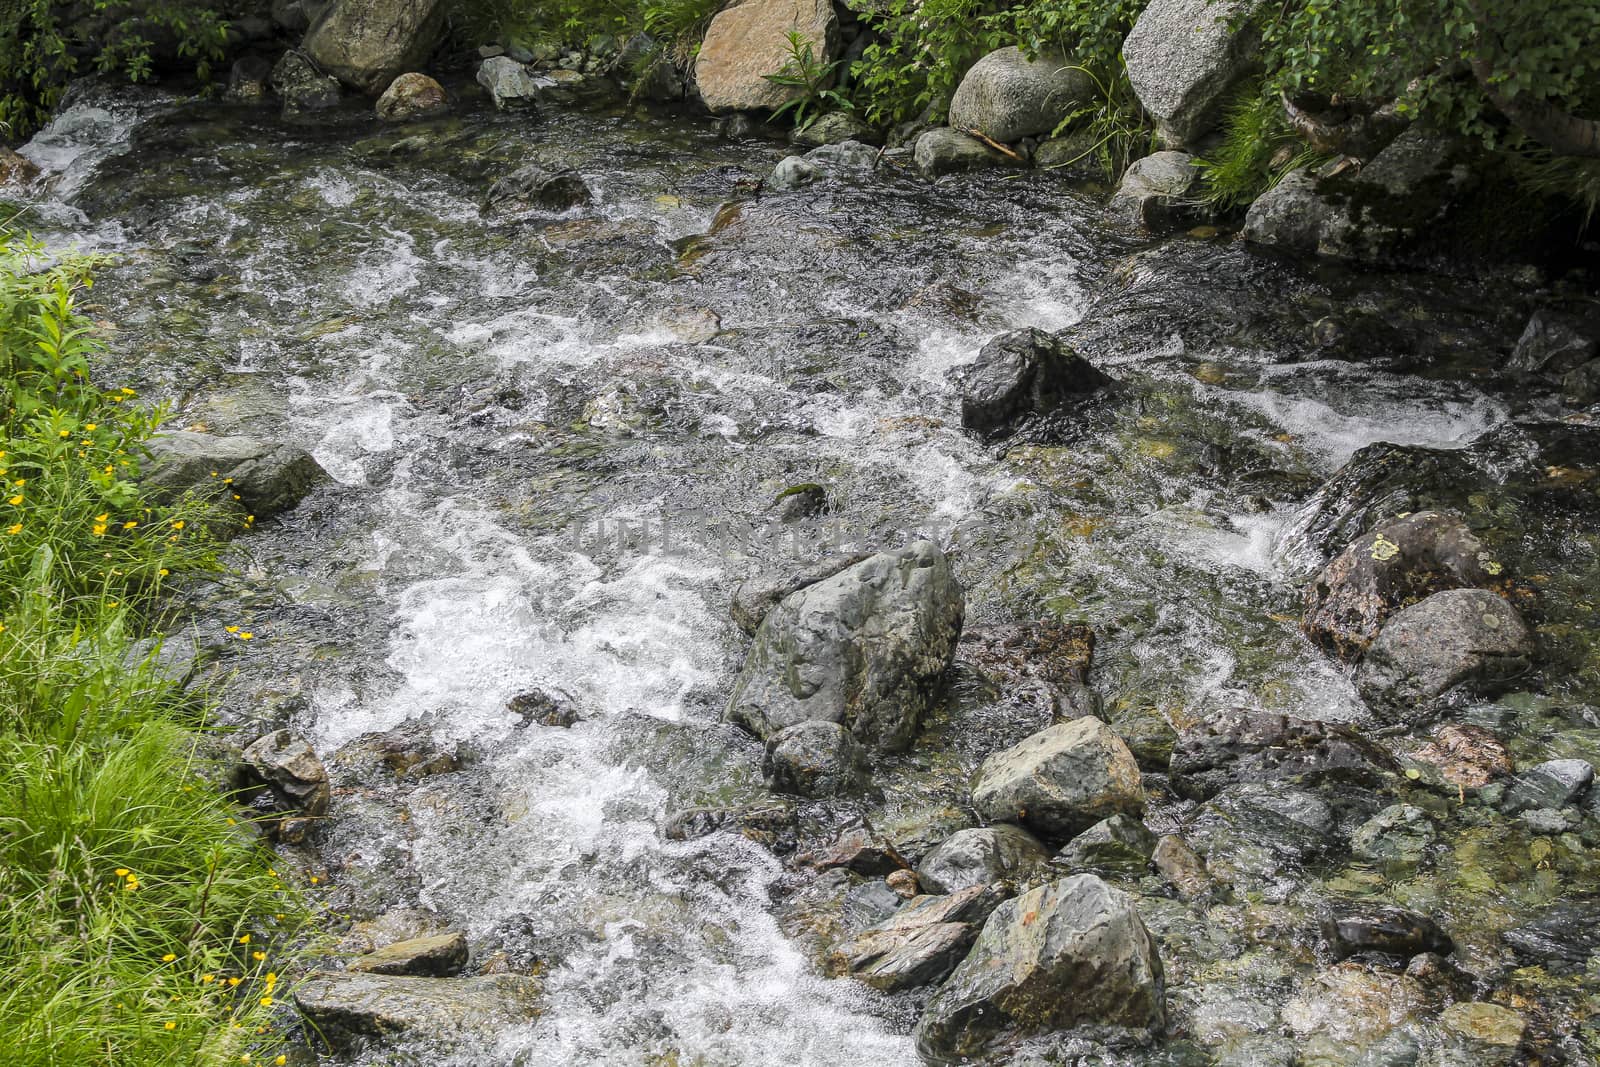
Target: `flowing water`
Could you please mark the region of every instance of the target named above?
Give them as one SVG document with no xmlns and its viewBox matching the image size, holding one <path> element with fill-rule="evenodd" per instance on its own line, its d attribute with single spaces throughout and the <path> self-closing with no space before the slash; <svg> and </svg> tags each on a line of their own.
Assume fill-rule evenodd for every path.
<svg viewBox="0 0 1600 1067">
<path fill-rule="evenodd" d="M 783 858 L 731 832 L 672 843 L 659 828 L 678 809 L 762 800 L 759 745 L 719 719 L 747 643 L 726 612 L 738 580 L 844 548 L 894 546 L 926 532 L 955 552 L 972 631 L 1045 615 L 1091 624 L 1100 636 L 1093 681 L 1113 709 L 1176 721 L 1239 703 L 1349 721 L 1365 716 L 1346 672 L 1302 641 L 1293 616 L 1308 549 L 1285 535 L 1305 499 L 1360 447 L 1379 440 L 1458 450 L 1509 432 L 1516 404 L 1473 377 L 1518 330 L 1524 310 L 1483 284 L 1292 265 L 1209 234 L 1158 242 L 1108 225 L 1098 196 L 1045 172 L 926 184 L 894 161 L 790 194 L 756 191 L 782 147 L 716 139 L 705 120 L 598 108 L 531 119 L 480 111 L 422 127 L 286 126 L 269 115 L 122 91 L 84 94 L 28 152 L 58 178 L 32 221 L 53 242 L 112 252 L 94 313 L 114 326 L 111 373 L 177 405 L 179 424 L 284 437 L 311 450 L 333 481 L 239 544 L 239 577 L 195 592 L 201 636 L 234 672 L 222 713 L 233 724 L 289 723 L 328 757 L 362 735 L 421 721 L 439 742 L 470 745 L 470 768 L 400 789 L 334 760 L 337 819 L 303 861 L 333 909 L 362 918 L 393 904 L 425 906 L 464 926 L 480 954 L 539 961 L 547 988 L 542 1017 L 458 1056 L 464 1064 L 912 1064 L 915 1005 L 824 976 L 780 904 L 794 887 Z M 989 445 L 962 431 L 950 374 L 1000 331 L 1070 328 L 1123 389 L 1046 433 Z M 1019 698 L 964 682 L 922 744 L 884 767 L 879 825 L 913 836 L 953 822 L 975 761 L 1049 721 Z M 1205 938 L 1154 907 L 1183 1024 L 1202 1042 L 1266 1032 L 1310 957 L 1250 954 L 1204 979 L 1180 958 Z M 591 207 L 501 220 L 480 210 L 488 184 L 538 151 L 553 151 L 578 167 L 596 194 Z M 506 701 L 533 688 L 557 695 L 583 717 L 572 729 L 521 724 Z M 1396 322 L 1371 359 L 1320 341 L 1319 322 Z M 835 507 L 824 517 L 779 523 L 771 501 L 788 486 L 824 483 Z M 824 804 L 802 824 L 819 836 L 846 815 Z M 230 623 L 257 635 L 249 646 L 225 638 Z"/>
</svg>

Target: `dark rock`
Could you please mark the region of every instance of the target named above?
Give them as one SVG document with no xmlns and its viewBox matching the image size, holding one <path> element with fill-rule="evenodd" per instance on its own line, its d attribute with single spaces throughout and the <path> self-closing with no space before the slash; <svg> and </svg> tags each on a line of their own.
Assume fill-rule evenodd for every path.
<svg viewBox="0 0 1600 1067">
<path fill-rule="evenodd" d="M 240 436 L 222 437 L 188 431 L 167 431 L 154 438 L 149 445 L 151 460 L 142 477 L 143 485 L 168 498 L 189 490 L 216 495 L 237 494 L 239 507 L 259 519 L 287 511 L 328 476 L 308 453 L 297 447 L 261 438 Z"/>
<path fill-rule="evenodd" d="M 568 164 L 536 162 L 525 166 L 499 179 L 490 187 L 483 211 L 494 216 L 514 215 L 538 210 L 560 212 L 592 202 L 592 193 L 580 174 Z"/>
<path fill-rule="evenodd" d="M 767 741 L 763 769 L 774 790 L 811 798 L 838 796 L 860 791 L 867 783 L 867 770 L 864 752 L 849 731 L 839 724 L 825 721 L 809 721 L 795 724 L 776 733 Z"/>
<path fill-rule="evenodd" d="M 1600 899 L 1563 901 L 1545 909 L 1529 921 L 1503 933 L 1503 940 L 1522 957 L 1545 964 L 1561 973 L 1582 972 L 1592 958 L 1600 954 Z"/>
<path fill-rule="evenodd" d="M 382 121 L 401 122 L 435 117 L 447 113 L 450 108 L 449 98 L 441 85 L 429 76 L 409 71 L 397 77 L 380 96 L 375 106 L 375 113 Z"/>
<path fill-rule="evenodd" d="M 415 780 L 458 771 L 465 761 L 464 746 L 459 743 L 449 747 L 438 745 L 427 723 L 412 721 L 385 732 L 361 735 L 341 749 L 336 759 L 340 761 L 368 759 L 381 766 L 398 779 Z"/>
<path fill-rule="evenodd" d="M 451 979 L 344 972 L 340 973 L 313 973 L 294 988 L 294 1003 L 318 1035 L 338 1050 L 352 1051 L 363 1039 L 412 1034 L 439 1041 L 475 1034 L 489 1034 L 511 1024 L 529 1021 L 536 1015 L 540 984 L 531 977 L 503 974 Z"/>
<path fill-rule="evenodd" d="M 463 932 L 451 931 L 442 934 L 393 942 L 348 962 L 347 971 L 387 975 L 404 975 L 446 977 L 457 975 L 465 968 L 469 954 L 469 945 Z"/>
<path fill-rule="evenodd" d="M 874 988 L 890 992 L 942 981 L 966 955 L 982 926 L 1001 901 L 1001 894 L 989 886 L 974 886 L 950 895 L 917 897 L 890 918 L 858 935 L 838 952 L 836 966 Z"/>
<path fill-rule="evenodd" d="M 810 859 L 812 866 L 819 871 L 842 869 L 869 876 L 885 876 L 897 870 L 910 869 L 911 865 L 902 857 L 890 841 L 870 829 L 861 828 L 845 832 L 821 854 Z"/>
<path fill-rule="evenodd" d="M 797 821 L 795 811 L 788 802 L 738 807 L 700 807 L 683 810 L 668 817 L 662 828 L 662 835 L 668 840 L 678 841 L 693 840 L 726 830 L 736 832 L 750 840 L 774 850 L 786 845 L 788 850 L 792 850 Z"/>
<path fill-rule="evenodd" d="M 918 1053 L 931 1062 L 946 1063 L 979 1056 L 1011 1040 L 1055 1030 L 1085 1025 L 1143 1031 L 1161 1030 L 1165 1020 L 1163 972 L 1155 941 L 1142 922 L 1131 898 L 1091 875 L 1080 875 L 1042 886 L 1000 905 L 991 915 L 970 952 L 928 1004 L 916 1032 Z"/>
<path fill-rule="evenodd" d="M 1057 53 L 1046 52 L 1032 57 L 1013 45 L 988 53 L 968 69 L 949 104 L 949 120 L 951 128 L 977 131 L 1000 143 L 1013 143 L 1025 137 L 1050 133 L 1076 109 L 1095 98 L 1095 80 L 1076 63 Z"/>
<path fill-rule="evenodd" d="M 1199 855 L 1178 835 L 1164 835 L 1157 840 L 1150 859 L 1153 867 L 1177 892 L 1180 898 L 1186 901 L 1196 900 L 1212 892 L 1216 885 Z"/>
<path fill-rule="evenodd" d="M 1408 721 L 1432 702 L 1460 685 L 1482 692 L 1499 688 L 1529 669 L 1535 648 L 1533 636 L 1515 609 L 1499 596 L 1481 589 L 1456 589 L 1435 594 L 1391 617 L 1370 647 L 1357 672 L 1356 681 L 1362 695 L 1379 716 L 1391 721 Z"/>
<path fill-rule="evenodd" d="M 273 72 L 272 64 L 260 56 L 247 56 L 236 60 L 230 70 L 226 94 L 228 100 L 240 103 L 260 103 L 267 97 Z"/>
<path fill-rule="evenodd" d="M 1138 818 L 1118 814 L 1095 824 L 1075 837 L 1057 854 L 1053 863 L 1070 871 L 1094 870 L 1137 877 L 1147 872 L 1157 841 L 1155 837 Z"/>
<path fill-rule="evenodd" d="M 944 126 L 924 132 L 917 137 L 913 151 L 914 164 L 923 176 L 930 179 L 949 174 L 1006 166 L 1021 166 L 1022 162 L 1010 158 L 965 133 Z"/>
<path fill-rule="evenodd" d="M 1562 399 L 1567 405 L 1580 408 L 1589 406 L 1600 400 L 1600 358 L 1586 363 L 1566 374 L 1562 380 Z"/>
<path fill-rule="evenodd" d="M 282 102 L 284 114 L 292 115 L 325 110 L 338 106 L 341 95 L 340 85 L 337 79 L 322 72 L 308 57 L 297 51 L 289 51 L 284 54 L 273 69 L 270 78 L 270 86 Z"/>
<path fill-rule="evenodd" d="M 1424 811 L 1413 806 L 1396 804 L 1384 809 L 1356 828 L 1351 837 L 1351 849 L 1355 856 L 1372 862 L 1417 865 L 1427 857 L 1437 838 L 1437 832 L 1432 821 Z"/>
<path fill-rule="evenodd" d="M 500 110 L 513 110 L 533 108 L 539 100 L 542 90 L 540 83 L 529 72 L 523 64 L 508 56 L 496 56 L 485 59 L 479 66 L 475 79 L 489 94 L 496 108 Z"/>
<path fill-rule="evenodd" d="M 790 138 L 793 143 L 811 147 L 817 147 L 851 141 L 866 143 L 881 143 L 882 139 L 879 133 L 852 112 L 834 111 L 822 115 L 792 133 Z"/>
<path fill-rule="evenodd" d="M 1230 784 L 1281 779 L 1300 779 L 1312 783 L 1328 779 L 1371 781 L 1399 767 L 1382 747 L 1367 740 L 1346 725 L 1298 719 L 1267 711 L 1238 709 L 1216 712 L 1179 734 L 1168 764 L 1174 789 L 1190 799 L 1206 799 Z"/>
<path fill-rule="evenodd" d="M 773 574 L 761 575 L 742 581 L 735 589 L 730 606 L 730 616 L 743 631 L 753 636 L 772 608 L 791 594 L 824 580 L 870 557 L 866 553 L 830 555 L 797 572 L 779 575 Z"/>
<path fill-rule="evenodd" d="M 1440 727 L 1429 744 L 1411 754 L 1410 759 L 1437 767 L 1445 781 L 1463 788 L 1477 789 L 1514 771 L 1513 764 L 1507 746 L 1490 730 L 1480 726 L 1451 724 Z"/>
<path fill-rule="evenodd" d="M 974 887 L 1009 880 L 1022 880 L 1041 867 L 1051 857 L 1048 848 L 1031 834 L 1017 826 L 1001 823 L 994 826 L 961 830 L 947 838 L 927 853 L 918 864 L 917 871 L 921 884 L 931 893 L 954 893 Z"/>
<path fill-rule="evenodd" d="M 774 500 L 780 521 L 790 522 L 823 512 L 827 509 L 829 502 L 826 488 L 815 483 L 805 483 L 788 487 Z"/>
<path fill-rule="evenodd" d="M 309 743 L 285 730 L 278 730 L 260 738 L 245 748 L 241 755 L 240 777 L 245 790 L 265 791 L 268 811 L 292 817 L 278 821 L 276 833 L 286 840 L 299 840 L 306 830 L 304 819 L 318 818 L 327 814 L 331 800 L 331 787 L 326 770 Z"/>
<path fill-rule="evenodd" d="M 1336 834 L 1337 818 L 1333 808 L 1318 794 L 1302 788 L 1277 784 L 1248 783 L 1229 787 L 1196 810 L 1186 822 L 1185 837 L 1202 853 L 1211 872 L 1228 880 L 1272 880 L 1340 842 Z"/>
<path fill-rule="evenodd" d="M 1304 630 L 1316 645 L 1352 661 L 1364 653 L 1390 615 L 1439 591 L 1487 586 L 1502 569 L 1458 516 L 1434 511 L 1422 511 L 1385 523 L 1354 541 L 1322 571 L 1305 592 Z"/>
<path fill-rule="evenodd" d="M 402 73 L 423 67 L 441 40 L 446 6 L 441 0 L 333 0 L 308 29 L 303 44 L 304 51 L 321 69 L 352 88 L 369 95 L 377 95 Z"/>
<path fill-rule="evenodd" d="M 1060 720 L 1099 714 L 1098 696 L 1085 685 L 1092 662 L 1096 634 L 1086 626 L 1041 620 L 1020 625 L 998 625 L 963 632 L 957 657 L 964 665 L 979 671 L 1012 699 L 1028 698 Z"/>
<path fill-rule="evenodd" d="M 1453 941 L 1432 919 L 1418 913 L 1389 905 L 1352 901 L 1333 901 L 1321 922 L 1321 935 L 1336 959 L 1343 959 L 1361 953 L 1397 958 L 1402 963 L 1421 952 L 1447 955 L 1453 951 Z"/>
<path fill-rule="evenodd" d="M 1600 331 L 1591 323 L 1576 316 L 1549 309 L 1540 309 L 1532 315 L 1506 364 L 1506 370 L 1519 374 L 1537 376 L 1555 381 L 1600 356 Z"/>
<path fill-rule="evenodd" d="M 1140 815 L 1145 798 L 1137 765 L 1127 746 L 1101 721 L 1087 717 L 1048 728 L 985 760 L 973 779 L 972 800 L 974 808 L 986 822 L 1019 822 L 1048 836 L 1068 837 L 1113 814 Z"/>
<path fill-rule="evenodd" d="M 898 551 L 881 553 L 787 596 L 764 618 L 728 705 L 727 716 L 764 739 L 800 721 L 840 722 L 867 746 L 896 752 L 909 746 L 926 711 L 942 693 L 943 675 L 953 656 L 964 612 L 964 597 L 944 554 L 930 541 L 920 541 Z"/>
<path fill-rule="evenodd" d="M 1559 759 L 1541 763 L 1518 774 L 1508 787 L 1500 809 L 1510 816 L 1537 809 L 1558 810 L 1572 805 L 1590 788 L 1595 776 L 1594 766 L 1580 759 Z"/>
<path fill-rule="evenodd" d="M 1031 328 L 1001 335 L 984 345 L 975 361 L 956 374 L 962 395 L 962 426 L 984 434 L 1003 429 L 1025 414 L 1050 414 L 1073 400 L 1094 393 L 1112 382 L 1065 343 L 1040 330 Z"/>
<path fill-rule="evenodd" d="M 584 720 L 570 704 L 539 690 L 532 690 L 513 697 L 507 704 L 507 709 L 519 717 L 519 727 L 534 724 L 550 727 L 569 728 Z"/>
</svg>

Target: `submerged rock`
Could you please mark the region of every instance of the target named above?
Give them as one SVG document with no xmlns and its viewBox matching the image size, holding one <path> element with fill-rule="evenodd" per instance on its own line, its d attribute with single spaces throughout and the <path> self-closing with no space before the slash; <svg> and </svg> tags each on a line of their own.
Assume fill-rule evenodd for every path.
<svg viewBox="0 0 1600 1067">
<path fill-rule="evenodd" d="M 977 131 L 1001 143 L 1011 143 L 1030 136 L 1050 133 L 1072 113 L 1095 96 L 1094 79 L 1064 55 L 1046 52 L 1032 58 L 1013 45 L 986 54 L 966 72 L 949 104 L 949 123 L 952 128 Z"/>
<path fill-rule="evenodd" d="M 1314 782 L 1330 779 L 1370 780 L 1398 767 L 1386 751 L 1345 725 L 1298 719 L 1267 711 L 1236 709 L 1214 713 L 1180 733 L 1169 760 L 1169 770 L 1176 791 L 1193 799 L 1206 799 L 1230 784 L 1278 779 L 1297 779 Z"/>
<path fill-rule="evenodd" d="M 1532 961 L 1542 963 L 1559 973 L 1582 972 L 1592 958 L 1600 954 L 1600 899 L 1564 901 L 1546 908 L 1529 920 L 1503 934 L 1503 940 L 1521 956 Z"/>
<path fill-rule="evenodd" d="M 1486 586 L 1502 569 L 1458 516 L 1435 511 L 1422 511 L 1382 524 L 1353 542 L 1323 570 L 1305 592 L 1304 632 L 1318 645 L 1347 659 L 1357 659 L 1376 637 L 1384 622 L 1396 611 L 1446 589 Z"/>
<path fill-rule="evenodd" d="M 1001 823 L 993 826 L 961 830 L 942 841 L 926 854 L 917 866 L 917 874 L 924 888 L 933 893 L 954 893 L 976 886 L 1026 878 L 1050 859 L 1049 849 L 1030 833 L 1017 826 Z"/>
<path fill-rule="evenodd" d="M 888 919 L 868 929 L 843 946 L 837 954 L 837 965 L 868 985 L 887 992 L 935 983 L 945 978 L 965 956 L 1002 896 L 993 888 L 979 884 L 949 895 L 918 896 Z"/>
<path fill-rule="evenodd" d="M 734 832 L 773 851 L 793 851 L 797 819 L 795 810 L 787 800 L 736 807 L 696 807 L 673 813 L 665 820 L 661 831 L 664 838 L 671 841 L 693 840 L 726 830 Z"/>
<path fill-rule="evenodd" d="M 420 73 L 412 72 L 399 75 L 380 96 L 375 106 L 375 112 L 378 118 L 385 121 L 400 122 L 434 117 L 447 113 L 450 107 L 449 99 L 442 86 L 432 78 Z"/>
<path fill-rule="evenodd" d="M 1334 809 L 1317 793 L 1298 787 L 1275 784 L 1247 783 L 1229 787 L 1196 810 L 1185 823 L 1185 837 L 1204 855 L 1208 870 L 1229 882 L 1275 881 L 1316 855 L 1342 844 L 1335 832 L 1338 824 Z"/>
<path fill-rule="evenodd" d="M 440 0 L 333 0 L 308 30 L 303 44 L 304 51 L 322 70 L 352 88 L 370 95 L 377 95 L 401 73 L 422 67 L 441 41 L 446 5 Z"/>
<path fill-rule="evenodd" d="M 1095 392 L 1112 381 L 1064 342 L 1039 329 L 1031 328 L 1000 335 L 984 345 L 973 363 L 960 369 L 955 376 L 962 393 L 962 426 L 983 433 L 998 431 L 1026 414 L 1049 414 L 1072 400 Z"/>
<path fill-rule="evenodd" d="M 542 90 L 540 84 L 523 64 L 507 56 L 495 56 L 484 60 L 479 66 L 475 79 L 489 94 L 496 108 L 500 110 L 512 110 L 532 108 L 538 101 Z"/>
<path fill-rule="evenodd" d="M 838 796 L 859 791 L 868 783 L 865 754 L 850 732 L 841 724 L 824 721 L 809 721 L 795 724 L 780 731 L 767 740 L 763 769 L 774 790 L 811 798 Z"/>
<path fill-rule="evenodd" d="M 1144 110 L 1156 120 L 1162 140 L 1171 148 L 1184 148 L 1212 126 L 1227 92 L 1250 67 L 1258 38 L 1241 17 L 1258 7 L 1260 0 L 1153 0 L 1140 15 L 1122 46 L 1128 77 Z"/>
<path fill-rule="evenodd" d="M 821 854 L 811 858 L 812 865 L 819 871 L 842 869 L 869 876 L 886 876 L 898 870 L 909 870 L 910 865 L 887 838 L 868 828 L 858 828 L 846 832 L 829 845 Z"/>
<path fill-rule="evenodd" d="M 1420 953 L 1426 952 L 1447 955 L 1455 948 L 1452 939 L 1431 919 L 1416 912 L 1381 903 L 1357 901 L 1334 901 L 1321 922 L 1321 935 L 1337 960 L 1356 955 L 1374 954 L 1403 962 Z"/>
<path fill-rule="evenodd" d="M 1160 1030 L 1165 1020 L 1163 972 L 1155 941 L 1142 922 L 1131 898 L 1091 875 L 1080 875 L 1042 886 L 1001 905 L 993 912 L 970 952 L 928 1004 L 916 1032 L 918 1053 L 935 1063 L 982 1055 L 1005 1042 L 1053 1030 L 1082 1026 L 1121 1028 L 1138 1031 Z"/>
<path fill-rule="evenodd" d="M 986 145 L 977 139 L 955 129 L 942 127 L 926 131 L 918 136 L 913 149 L 913 161 L 920 174 L 930 179 L 947 174 L 978 170 L 1001 166 L 1021 166 L 1020 162 L 1012 159 Z"/>
<path fill-rule="evenodd" d="M 1144 808 L 1145 797 L 1137 764 L 1128 748 L 1102 721 L 1086 717 L 1044 729 L 1009 749 L 988 757 L 975 775 L 972 790 L 973 808 L 988 822 L 1019 822 L 1048 836 L 1069 837 L 1114 814 L 1140 815 Z"/>
<path fill-rule="evenodd" d="M 1427 705 L 1460 685 L 1489 691 L 1528 671 L 1535 651 L 1533 636 L 1517 612 L 1501 597 L 1482 589 L 1458 589 L 1437 593 L 1395 615 L 1385 625 L 1365 655 L 1355 678 L 1362 695 L 1379 715 L 1391 721 L 1408 721 Z"/>
<path fill-rule="evenodd" d="M 1591 786 L 1595 777 L 1595 768 L 1584 759 L 1560 759 L 1543 762 L 1522 772 L 1510 783 L 1500 809 L 1509 816 L 1540 809 L 1559 810 L 1575 803 Z"/>
<path fill-rule="evenodd" d="M 1437 767 L 1445 781 L 1463 788 L 1477 789 L 1513 771 L 1514 767 L 1507 746 L 1491 731 L 1479 726 L 1450 724 L 1440 727 L 1429 744 L 1411 754 L 1410 759 Z"/>
<path fill-rule="evenodd" d="M 151 460 L 142 477 L 143 485 L 169 496 L 188 490 L 237 494 L 241 508 L 260 519 L 292 509 L 315 486 L 328 476 L 305 449 L 267 439 L 242 436 L 223 437 L 189 431 L 167 431 L 154 438 L 149 445 Z"/>
<path fill-rule="evenodd" d="M 536 162 L 524 166 L 497 180 L 487 194 L 484 209 L 486 213 L 497 216 L 512 215 L 538 210 L 560 212 L 592 202 L 593 194 L 580 174 L 568 164 L 557 162 Z"/>
<path fill-rule="evenodd" d="M 437 978 L 344 972 L 312 974 L 295 987 L 294 1003 L 319 1036 L 339 1050 L 352 1050 L 362 1039 L 387 1037 L 405 1034 L 442 1042 L 470 1034 L 489 1034 L 505 1026 L 526 1021 L 536 1016 L 540 984 L 527 976 L 500 974 L 466 978 Z"/>
<path fill-rule="evenodd" d="M 791 60 L 789 33 L 799 33 L 817 61 L 827 64 L 838 56 L 838 20 L 830 0 L 750 0 L 718 11 L 709 24 L 695 62 L 694 79 L 705 106 L 714 113 L 776 109 L 798 96 L 800 89 L 771 82 L 766 76 L 783 71 Z"/>
<path fill-rule="evenodd" d="M 1362 824 L 1351 835 L 1351 850 L 1356 857 L 1378 863 L 1420 864 L 1426 858 L 1437 838 L 1437 831 L 1432 821 L 1423 810 L 1410 805 L 1398 804 L 1384 809 Z"/>
<path fill-rule="evenodd" d="M 1180 836 L 1168 834 L 1158 839 L 1151 853 L 1150 862 L 1157 872 L 1177 893 L 1180 899 L 1187 901 L 1198 899 L 1212 892 L 1216 886 L 1215 880 L 1211 877 L 1204 861 Z"/>
<path fill-rule="evenodd" d="M 1498 1004 L 1478 1001 L 1457 1002 L 1446 1007 L 1439 1017 L 1439 1025 L 1446 1031 L 1477 1043 L 1502 1049 L 1512 1049 L 1520 1044 L 1527 1027 L 1526 1021 L 1516 1011 Z"/>
<path fill-rule="evenodd" d="M 387 975 L 405 975 L 439 977 L 450 977 L 460 973 L 468 962 L 469 948 L 465 934 L 460 931 L 450 931 L 445 933 L 393 942 L 350 961 L 347 966 L 347 971 Z"/>
<path fill-rule="evenodd" d="M 311 60 L 301 53 L 291 50 L 283 55 L 273 69 L 269 78 L 270 87 L 280 99 L 286 116 L 325 110 L 336 107 L 340 103 L 341 91 L 339 80 L 324 73 Z"/>
<path fill-rule="evenodd" d="M 910 746 L 924 714 L 939 694 L 959 636 L 965 600 L 943 552 L 930 541 L 919 541 L 899 551 L 881 553 L 787 596 L 764 618 L 728 705 L 727 716 L 765 740 L 800 721 L 839 722 L 868 747 L 897 751 Z"/>
</svg>

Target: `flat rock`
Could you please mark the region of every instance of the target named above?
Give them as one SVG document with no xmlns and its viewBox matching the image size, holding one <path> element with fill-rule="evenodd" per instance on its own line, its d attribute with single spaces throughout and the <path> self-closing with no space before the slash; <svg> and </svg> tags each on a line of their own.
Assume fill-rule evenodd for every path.
<svg viewBox="0 0 1600 1067">
<path fill-rule="evenodd" d="M 1544 762 L 1521 772 L 1508 786 L 1501 808 L 1504 813 L 1514 815 L 1537 809 L 1559 810 L 1575 803 L 1592 785 L 1595 775 L 1594 767 L 1583 759 L 1558 759 Z"/>
<path fill-rule="evenodd" d="M 1342 724 L 1299 719 L 1272 712 L 1247 709 L 1232 709 L 1214 713 L 1179 734 L 1168 764 L 1174 787 L 1190 799 L 1206 799 L 1232 783 L 1291 778 L 1313 783 L 1330 779 L 1369 781 L 1381 778 L 1384 772 L 1399 769 L 1387 751 Z"/>
<path fill-rule="evenodd" d="M 347 971 L 387 975 L 404 975 L 442 977 L 458 975 L 468 962 L 469 948 L 465 934 L 459 931 L 451 931 L 442 934 L 393 942 L 350 961 L 347 965 Z"/>
<path fill-rule="evenodd" d="M 328 477 L 306 450 L 269 439 L 245 436 L 217 436 L 189 431 L 165 431 L 150 442 L 151 459 L 142 475 L 141 483 L 167 497 L 189 490 L 221 496 L 237 493 L 239 507 L 260 519 L 292 509 L 309 491 Z"/>
<path fill-rule="evenodd" d="M 1463 788 L 1477 789 L 1513 772 L 1514 766 L 1507 746 L 1491 731 L 1481 726 L 1449 724 L 1439 728 L 1429 743 L 1411 754 L 1410 759 L 1436 767 L 1445 781 Z"/>
<path fill-rule="evenodd" d="M 1351 850 L 1355 857 L 1377 863 L 1420 864 L 1427 858 L 1438 836 L 1436 827 L 1424 811 L 1411 805 L 1397 804 L 1384 809 L 1356 828 L 1351 837 Z"/>
<path fill-rule="evenodd" d="M 1001 893 L 988 886 L 973 886 L 949 895 L 925 895 L 916 897 L 887 920 L 864 931 L 838 951 L 836 965 L 872 987 L 889 992 L 942 981 L 965 956 L 986 920 L 1001 901 Z"/>
<path fill-rule="evenodd" d="M 437 978 L 341 972 L 312 974 L 296 986 L 293 998 L 298 1009 L 321 1036 L 336 1048 L 351 1049 L 363 1039 L 411 1035 L 446 1040 L 473 1033 L 488 1034 L 505 1026 L 530 1020 L 537 1015 L 540 984 L 527 976 L 500 974 L 466 978 Z"/>
</svg>

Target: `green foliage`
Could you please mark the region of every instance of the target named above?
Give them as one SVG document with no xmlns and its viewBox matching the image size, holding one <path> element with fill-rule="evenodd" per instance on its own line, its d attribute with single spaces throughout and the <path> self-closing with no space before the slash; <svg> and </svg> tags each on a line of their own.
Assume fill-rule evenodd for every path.
<svg viewBox="0 0 1600 1067">
<path fill-rule="evenodd" d="M 892 0 L 887 13 L 872 22 L 880 37 L 866 47 L 853 72 L 857 99 L 869 122 L 889 124 L 912 119 L 931 107 L 939 118 L 964 72 L 982 55 L 1009 42 L 1007 30 L 992 24 L 987 17 L 1003 9 L 991 0 Z"/>
<path fill-rule="evenodd" d="M 1582 216 L 1583 228 L 1588 229 L 1600 208 L 1600 160 L 1556 155 L 1537 145 L 1523 144 L 1507 154 L 1510 172 L 1520 187 L 1533 195 L 1556 198 L 1576 205 Z"/>
<path fill-rule="evenodd" d="M 1073 129 L 1081 129 L 1086 135 L 1089 145 L 1080 156 L 1056 165 L 1069 166 L 1092 156 L 1102 172 L 1110 179 L 1115 179 L 1135 160 L 1155 150 L 1155 132 L 1143 110 L 1128 79 L 1125 66 L 1118 55 L 1109 76 L 1084 67 L 1077 68 L 1094 81 L 1097 93 L 1091 102 L 1069 114 L 1052 133 L 1058 135 Z"/>
<path fill-rule="evenodd" d="M 533 44 L 539 42 L 562 47 L 580 48 L 599 35 L 611 35 L 621 40 L 642 28 L 644 23 L 644 8 L 633 0 L 459 0 L 450 8 L 450 20 L 457 40 L 463 45 L 474 46 L 488 42 Z"/>
<path fill-rule="evenodd" d="M 1251 81 L 1239 89 L 1224 111 L 1221 143 L 1204 158 L 1198 160 L 1207 189 L 1207 199 L 1220 208 L 1229 209 L 1243 206 L 1277 183 L 1289 172 L 1321 158 L 1292 132 L 1287 122 L 1282 104 L 1276 95 L 1268 94 L 1259 82 Z"/>
<path fill-rule="evenodd" d="M 788 33 L 789 60 L 779 72 L 765 76 L 767 80 L 777 85 L 797 90 L 793 97 L 773 111 L 773 120 L 789 114 L 797 128 L 802 129 L 830 106 L 847 110 L 853 106 L 847 98 L 831 87 L 843 61 L 823 62 L 816 57 L 811 41 L 797 29 Z"/>
<path fill-rule="evenodd" d="M 182 728 L 198 716 L 134 640 L 165 580 L 215 566 L 216 507 L 193 497 L 170 505 L 145 498 L 136 480 L 137 460 L 160 418 L 135 406 L 130 389 L 102 390 L 89 380 L 89 361 L 100 346 L 77 304 L 93 260 L 54 260 L 24 238 L 0 234 L 0 545 L 0 900 L 0 1061 L 9 1065 L 235 1064 L 248 1052 L 261 1062 L 283 940 L 306 911 L 273 873 L 269 856 L 236 824 L 230 800 L 200 777 L 195 735 Z"/>
</svg>

